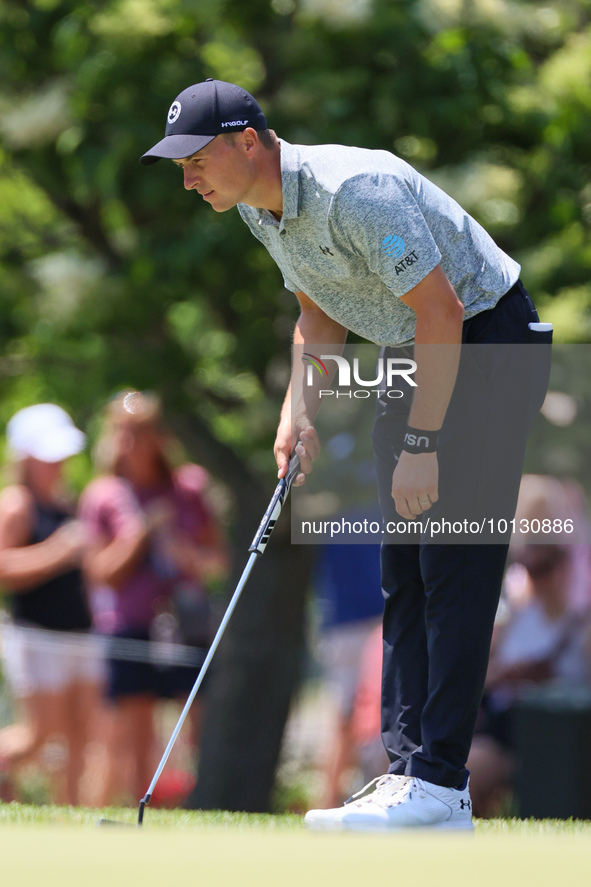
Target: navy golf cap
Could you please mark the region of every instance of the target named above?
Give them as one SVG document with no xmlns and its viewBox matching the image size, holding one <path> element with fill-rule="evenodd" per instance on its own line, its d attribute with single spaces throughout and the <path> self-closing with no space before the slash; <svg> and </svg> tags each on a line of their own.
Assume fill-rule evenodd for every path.
<svg viewBox="0 0 591 887">
<path fill-rule="evenodd" d="M 145 165 L 153 163 L 162 158 L 181 159 L 191 156 L 213 140 L 218 134 L 241 131 L 248 127 L 261 131 L 267 128 L 266 119 L 255 99 L 247 92 L 237 85 L 209 78 L 205 81 L 189 87 L 179 94 L 168 111 L 165 137 L 140 158 L 140 162 Z"/>
</svg>

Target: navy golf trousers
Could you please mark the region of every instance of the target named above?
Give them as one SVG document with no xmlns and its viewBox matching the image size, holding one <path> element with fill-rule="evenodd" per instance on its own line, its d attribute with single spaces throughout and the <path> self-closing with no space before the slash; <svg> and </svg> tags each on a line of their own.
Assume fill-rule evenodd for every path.
<svg viewBox="0 0 591 887">
<path fill-rule="evenodd" d="M 466 781 L 466 764 L 486 675 L 491 639 L 508 549 L 507 539 L 485 543 L 435 544 L 424 536 L 411 543 L 381 545 L 382 584 L 385 601 L 383 636 L 382 735 L 391 763 L 388 772 L 415 776 L 443 786 L 460 787 Z M 463 349 L 458 378 L 439 438 L 439 501 L 427 512 L 434 517 L 445 504 L 446 491 L 464 486 L 468 501 L 476 488 L 483 503 L 492 502 L 502 488 L 502 513 L 513 518 L 528 433 L 544 397 L 548 381 L 550 347 L 526 349 L 526 353 L 541 355 L 529 376 L 506 359 L 502 349 Z M 529 330 L 529 323 L 538 321 L 537 313 L 520 280 L 494 307 L 464 322 L 463 340 L 466 344 L 494 345 L 500 343 L 520 345 L 548 342 L 551 336 Z M 410 400 L 389 400 L 385 393 L 378 401 L 373 437 L 381 507 L 385 521 L 401 521 L 391 496 L 392 477 L 406 428 Z M 469 415 L 469 434 L 457 433 L 465 416 Z M 471 463 L 470 481 L 464 481 L 465 466 Z M 399 349 L 385 348 L 382 355 L 399 354 Z M 512 411 L 509 430 L 507 426 L 507 410 Z"/>
</svg>

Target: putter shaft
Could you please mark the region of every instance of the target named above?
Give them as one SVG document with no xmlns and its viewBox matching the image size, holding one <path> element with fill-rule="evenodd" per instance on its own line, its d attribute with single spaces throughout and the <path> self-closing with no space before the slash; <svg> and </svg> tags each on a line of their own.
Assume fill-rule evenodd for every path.
<svg viewBox="0 0 591 887">
<path fill-rule="evenodd" d="M 145 808 L 150 802 L 154 790 L 190 709 L 207 671 L 258 556 L 262 555 L 287 497 L 292 483 L 299 470 L 299 458 L 294 454 L 290 460 L 288 471 L 285 477 L 280 480 L 249 549 L 250 556 L 197 677 L 146 793 L 139 804 L 138 817 L 138 825 L 142 826 Z"/>
<path fill-rule="evenodd" d="M 206 657 L 168 743 L 145 796 L 140 802 L 138 814 L 138 825 L 142 825 L 145 806 L 149 804 L 154 790 L 190 709 L 225 630 L 256 560 L 259 552 L 253 551 L 250 556 L 241 578 L 226 611 Z"/>
</svg>

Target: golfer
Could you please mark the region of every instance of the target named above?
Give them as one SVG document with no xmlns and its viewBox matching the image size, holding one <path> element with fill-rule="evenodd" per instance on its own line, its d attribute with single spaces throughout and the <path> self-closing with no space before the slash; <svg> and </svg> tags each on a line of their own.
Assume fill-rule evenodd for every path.
<svg viewBox="0 0 591 887">
<path fill-rule="evenodd" d="M 519 278 L 520 268 L 456 202 L 393 153 L 337 145 L 303 146 L 280 140 L 270 128 L 256 100 L 237 85 L 209 79 L 181 91 L 169 109 L 164 138 L 140 159 L 145 165 L 167 157 L 183 170 L 185 189 L 196 191 L 217 213 L 237 207 L 243 220 L 275 260 L 301 307 L 292 342 L 309 352 L 317 343 L 342 349 L 349 329 L 382 346 L 386 357 L 398 346 L 413 347 L 417 365 L 415 394 L 400 404 L 384 395 L 379 399 L 373 438 L 384 519 L 414 519 L 437 513 L 439 503 L 461 488 L 474 489 L 473 475 L 464 483 L 463 466 L 476 470 L 477 488 L 498 488 L 499 446 L 510 436 L 515 445 L 504 478 L 506 508 L 516 501 L 525 440 L 548 380 L 541 377 L 525 408 L 515 409 L 516 423 L 509 436 L 498 433 L 506 403 L 496 392 L 511 392 L 511 368 L 501 359 L 462 369 L 461 342 L 525 344 L 549 339 Z M 309 811 L 305 821 L 312 828 L 338 829 L 473 828 L 467 760 L 486 672 L 491 637 L 507 552 L 505 540 L 495 544 L 432 544 L 423 536 L 415 543 L 382 545 L 382 584 L 385 597 L 382 736 L 391 762 L 389 772 L 339 809 Z M 294 359 L 291 381 L 281 414 L 274 450 L 280 477 L 284 475 L 294 445 L 302 463 L 297 483 L 302 483 L 320 449 L 313 423 L 316 406 L 303 384 L 302 362 Z M 460 416 L 470 416 L 469 435 L 456 433 Z M 486 382 L 472 392 L 471 383 L 477 376 Z"/>
</svg>

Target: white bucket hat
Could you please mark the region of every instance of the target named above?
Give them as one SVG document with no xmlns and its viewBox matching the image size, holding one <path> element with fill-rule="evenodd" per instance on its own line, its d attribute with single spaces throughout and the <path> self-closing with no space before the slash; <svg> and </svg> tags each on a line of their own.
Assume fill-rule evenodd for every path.
<svg viewBox="0 0 591 887">
<path fill-rule="evenodd" d="M 16 459 L 29 456 L 47 463 L 56 463 L 81 452 L 86 444 L 86 436 L 76 428 L 69 415 L 59 406 L 52 404 L 38 404 L 21 410 L 12 417 L 7 426 L 7 442 Z"/>
</svg>

